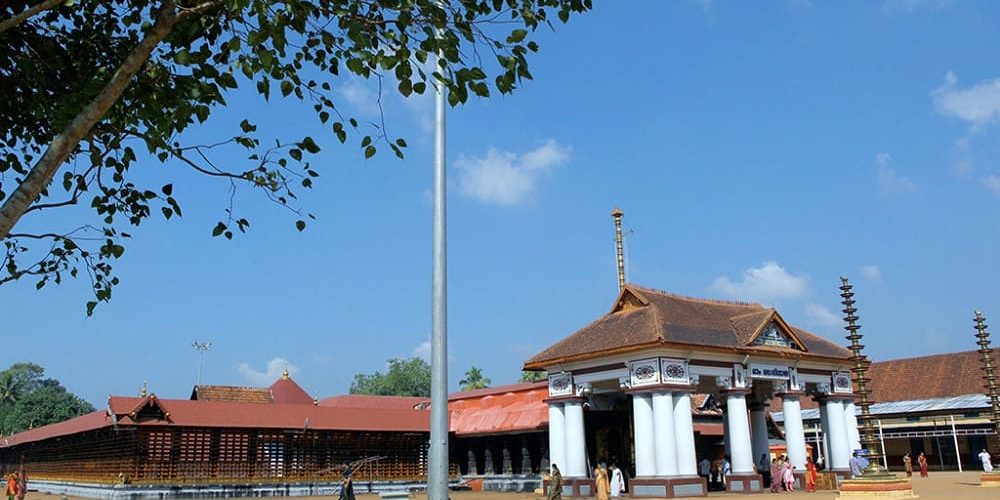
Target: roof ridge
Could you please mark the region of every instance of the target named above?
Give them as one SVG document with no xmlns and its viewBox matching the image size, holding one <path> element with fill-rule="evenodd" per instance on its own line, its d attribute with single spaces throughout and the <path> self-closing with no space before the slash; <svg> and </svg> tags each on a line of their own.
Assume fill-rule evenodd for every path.
<svg viewBox="0 0 1000 500">
<path fill-rule="evenodd" d="M 758 315 L 763 313 L 767 313 L 776 312 L 775 308 L 764 308 L 764 309 L 743 313 L 733 316 L 729 318 L 731 322 L 738 319 L 753 315 Z"/>
<path fill-rule="evenodd" d="M 765 309 L 760 303 L 745 301 L 703 298 L 695 297 L 662 290 L 637 284 L 630 283 L 625 286 L 637 288 L 639 290 L 684 300 L 709 304 L 726 305 L 754 306 Z"/>
<path fill-rule="evenodd" d="M 906 361 L 939 357 L 947 357 L 962 354 L 969 354 L 978 353 L 978 350 L 964 350 L 962 351 L 957 351 L 924 355 L 920 356 L 898 358 L 878 361 L 873 362 L 873 364 L 882 364 L 902 361 Z M 1000 350 L 1000 346 L 992 346 L 991 350 Z"/>
</svg>

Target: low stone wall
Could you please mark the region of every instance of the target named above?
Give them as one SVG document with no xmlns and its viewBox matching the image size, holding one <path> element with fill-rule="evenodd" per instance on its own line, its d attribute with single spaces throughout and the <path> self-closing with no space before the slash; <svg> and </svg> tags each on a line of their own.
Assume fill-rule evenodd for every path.
<svg viewBox="0 0 1000 500">
<path fill-rule="evenodd" d="M 82 497 L 115 500 L 187 499 L 204 498 L 265 497 L 312 496 L 335 496 L 340 494 L 340 482 L 302 483 L 214 484 L 166 485 L 114 485 L 35 480 L 31 480 L 29 484 L 31 490 Z M 354 487 L 355 493 L 374 493 L 392 491 L 417 491 L 426 489 L 426 482 L 410 481 L 378 481 L 374 482 L 355 482 Z M 451 480 L 451 486 L 457 486 L 459 481 Z"/>
<path fill-rule="evenodd" d="M 541 478 L 537 475 L 495 475 L 493 476 L 476 476 L 482 478 L 483 482 L 483 491 L 512 492 L 532 492 L 542 487 L 542 483 Z"/>
</svg>

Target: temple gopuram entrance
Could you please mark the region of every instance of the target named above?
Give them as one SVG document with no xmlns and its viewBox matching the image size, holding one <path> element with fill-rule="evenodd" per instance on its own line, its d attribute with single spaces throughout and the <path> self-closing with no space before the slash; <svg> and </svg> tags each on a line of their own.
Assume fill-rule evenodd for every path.
<svg viewBox="0 0 1000 500">
<path fill-rule="evenodd" d="M 599 464 L 616 462 L 623 470 L 634 473 L 629 485 L 630 496 L 670 498 L 707 495 L 707 479 L 699 474 L 699 461 L 726 454 L 732 471 L 724 480 L 727 492 L 757 493 L 767 488 L 754 466 L 765 455 L 770 460 L 768 407 L 775 404 L 783 412 L 787 455 L 801 485 L 807 458 L 807 446 L 801 416 L 801 401 L 810 397 L 819 403 L 824 437 L 821 446 L 827 469 L 848 476 L 851 451 L 859 448 L 851 378 L 848 372 L 850 351 L 805 330 L 789 325 L 775 309 L 749 303 L 692 298 L 632 285 L 624 285 L 609 313 L 529 359 L 523 369 L 548 372 L 549 462 L 558 465 L 563 475 L 564 496 L 593 496 L 593 468 Z M 720 411 L 723 419 L 721 437 L 716 424 L 698 422 L 699 411 Z M 714 404 L 706 407 L 704 398 L 710 398 Z"/>
</svg>

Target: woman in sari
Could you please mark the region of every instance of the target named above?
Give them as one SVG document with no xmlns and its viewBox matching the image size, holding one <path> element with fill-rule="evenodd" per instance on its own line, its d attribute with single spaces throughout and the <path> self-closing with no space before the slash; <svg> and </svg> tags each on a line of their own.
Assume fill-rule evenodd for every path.
<svg viewBox="0 0 1000 500">
<path fill-rule="evenodd" d="M 770 466 L 770 491 L 776 493 L 781 491 L 781 481 L 782 483 L 781 468 L 777 458 L 772 458 Z"/>
<path fill-rule="evenodd" d="M 786 458 L 783 463 L 782 468 L 782 478 L 784 485 L 786 491 L 794 491 L 794 478 L 792 466 L 788 458 Z"/>
<path fill-rule="evenodd" d="M 928 477 L 928 462 L 925 455 L 922 451 L 918 457 L 918 462 L 920 469 L 920 477 Z"/>
<path fill-rule="evenodd" d="M 816 492 L 817 478 L 818 474 L 816 465 L 813 461 L 811 457 L 807 457 L 805 480 L 805 492 Z"/>
<path fill-rule="evenodd" d="M 907 478 L 911 477 L 913 472 L 912 459 L 908 450 L 903 457 L 904 468 Z"/>
<path fill-rule="evenodd" d="M 599 466 L 595 468 L 594 473 L 597 500 L 609 500 L 609 481 L 607 473 L 603 467 Z"/>
</svg>

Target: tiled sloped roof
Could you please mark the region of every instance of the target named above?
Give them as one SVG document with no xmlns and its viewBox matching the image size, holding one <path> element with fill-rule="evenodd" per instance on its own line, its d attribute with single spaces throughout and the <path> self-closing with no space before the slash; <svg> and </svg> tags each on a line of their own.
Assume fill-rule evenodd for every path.
<svg viewBox="0 0 1000 500">
<path fill-rule="evenodd" d="M 741 343 L 745 345 L 750 343 L 756 333 L 763 327 L 763 323 L 771 318 L 774 311 L 773 309 L 764 309 L 759 311 L 755 311 L 733 317 L 730 320 L 737 336 Z"/>
<path fill-rule="evenodd" d="M 281 404 L 314 404 L 314 398 L 311 396 L 289 377 L 282 377 L 271 385 L 269 389 L 274 403 Z"/>
<path fill-rule="evenodd" d="M 877 402 L 889 402 L 945 398 L 971 394 L 984 394 L 986 390 L 981 365 L 981 354 L 977 351 L 960 352 L 876 362 L 871 365 L 868 374 L 872 381 L 873 392 L 872 399 Z M 1000 347 L 992 350 L 993 359 L 1000 359 Z"/>
<path fill-rule="evenodd" d="M 274 403 L 270 389 L 266 388 L 241 387 L 233 386 L 210 385 L 199 385 L 194 388 L 191 399 L 205 401 L 220 401 L 254 403 Z"/>
<path fill-rule="evenodd" d="M 742 352 L 769 352 L 842 359 L 850 358 L 849 351 L 833 343 L 799 328 L 791 327 L 793 335 L 805 346 L 807 352 L 768 346 L 748 346 L 752 333 L 746 333 L 750 328 L 749 324 L 756 320 L 761 320 L 772 311 L 757 304 L 691 298 L 629 284 L 622 292 L 612 311 L 531 358 L 525 363 L 525 367 L 542 368 L 547 363 L 573 359 L 585 359 L 613 352 L 631 350 L 660 345 L 690 345 L 732 349 Z"/>
<path fill-rule="evenodd" d="M 355 408 L 407 410 L 420 409 L 430 403 L 428 398 L 421 397 L 389 396 L 350 394 L 325 398 L 319 401 L 319 406 L 339 408 Z"/>
<path fill-rule="evenodd" d="M 43 426 L 0 438 L 0 448 L 45 439 L 73 434 L 112 426 L 113 422 L 104 409 L 61 422 Z"/>
<path fill-rule="evenodd" d="M 450 430 L 458 436 L 518 432 L 544 430 L 548 423 L 548 406 L 544 401 L 548 396 L 547 382 L 517 384 L 452 394 L 449 401 Z"/>
</svg>

